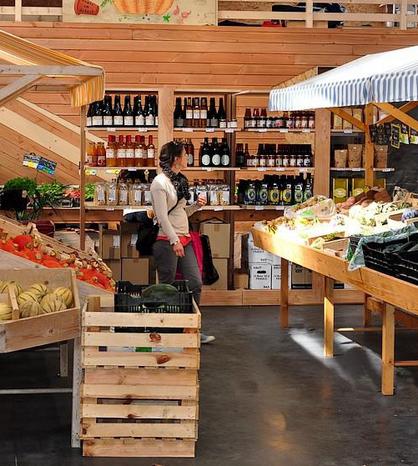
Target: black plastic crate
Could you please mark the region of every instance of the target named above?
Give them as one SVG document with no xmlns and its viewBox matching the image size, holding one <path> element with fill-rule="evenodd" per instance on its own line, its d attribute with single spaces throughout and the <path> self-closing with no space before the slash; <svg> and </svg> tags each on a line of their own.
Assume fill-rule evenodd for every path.
<svg viewBox="0 0 418 466">
<path fill-rule="evenodd" d="M 418 251 L 411 252 L 402 252 L 395 254 L 397 274 L 399 278 L 408 282 L 418 285 Z"/>
</svg>

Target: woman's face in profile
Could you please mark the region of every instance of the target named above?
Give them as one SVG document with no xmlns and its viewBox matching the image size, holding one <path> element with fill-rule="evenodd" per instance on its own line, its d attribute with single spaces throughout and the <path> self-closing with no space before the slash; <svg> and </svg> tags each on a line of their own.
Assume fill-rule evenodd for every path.
<svg viewBox="0 0 418 466">
<path fill-rule="evenodd" d="M 188 158 L 185 149 L 183 149 L 181 156 L 176 158 L 176 160 L 175 164 L 179 170 L 183 170 L 187 168 L 187 164 Z"/>
</svg>

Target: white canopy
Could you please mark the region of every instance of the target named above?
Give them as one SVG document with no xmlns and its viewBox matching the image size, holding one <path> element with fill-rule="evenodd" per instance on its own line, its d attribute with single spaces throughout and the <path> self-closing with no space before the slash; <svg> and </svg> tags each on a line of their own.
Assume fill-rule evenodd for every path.
<svg viewBox="0 0 418 466">
<path fill-rule="evenodd" d="M 287 111 L 360 105 L 375 102 L 390 102 L 413 101 L 418 100 L 418 45 L 388 52 L 368 55 L 294 85 L 282 88 L 275 88 L 270 92 L 269 107 L 270 111 Z"/>
</svg>

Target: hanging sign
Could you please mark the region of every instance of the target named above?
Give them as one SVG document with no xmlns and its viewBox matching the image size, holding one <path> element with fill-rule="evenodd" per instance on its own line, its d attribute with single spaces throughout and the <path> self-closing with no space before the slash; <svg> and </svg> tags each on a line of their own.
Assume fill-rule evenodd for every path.
<svg viewBox="0 0 418 466">
<path fill-rule="evenodd" d="M 395 148 L 399 148 L 400 146 L 400 133 L 401 129 L 399 125 L 395 124 L 391 124 L 391 146 Z"/>
<path fill-rule="evenodd" d="M 401 126 L 400 137 L 400 142 L 404 144 L 409 144 L 409 127 L 406 125 L 402 123 L 400 126 Z"/>
<path fill-rule="evenodd" d="M 25 166 L 33 169 L 37 169 L 41 157 L 33 153 L 28 153 L 30 154 L 25 154 L 23 158 L 23 166 Z"/>
<path fill-rule="evenodd" d="M 410 128 L 410 144 L 418 144 L 418 131 L 412 128 Z"/>
<path fill-rule="evenodd" d="M 37 171 L 50 175 L 54 175 L 56 169 L 57 163 L 53 161 L 41 157 L 37 167 Z"/>
</svg>

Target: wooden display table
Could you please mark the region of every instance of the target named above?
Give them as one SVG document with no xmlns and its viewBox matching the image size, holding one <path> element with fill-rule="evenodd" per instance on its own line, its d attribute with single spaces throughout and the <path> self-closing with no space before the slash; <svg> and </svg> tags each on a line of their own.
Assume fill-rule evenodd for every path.
<svg viewBox="0 0 418 466">
<path fill-rule="evenodd" d="M 395 306 L 413 315 L 418 315 L 418 287 L 409 283 L 368 268 L 362 268 L 352 272 L 348 271 L 348 262 L 342 259 L 312 248 L 287 241 L 282 241 L 268 233 L 252 228 L 253 239 L 256 246 L 281 257 L 282 274 L 281 279 L 281 303 L 280 322 L 282 327 L 288 327 L 289 286 L 288 279 L 288 265 L 289 261 L 302 266 L 316 272 L 324 277 L 323 295 L 324 309 L 324 357 L 333 357 L 334 311 L 334 291 L 333 286 L 335 280 L 351 285 L 371 296 L 384 302 L 383 312 L 382 339 L 382 381 L 381 390 L 384 395 L 394 395 L 394 365 L 416 365 L 416 361 L 394 361 L 395 333 Z"/>
</svg>

